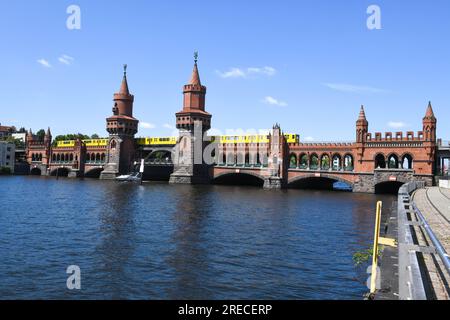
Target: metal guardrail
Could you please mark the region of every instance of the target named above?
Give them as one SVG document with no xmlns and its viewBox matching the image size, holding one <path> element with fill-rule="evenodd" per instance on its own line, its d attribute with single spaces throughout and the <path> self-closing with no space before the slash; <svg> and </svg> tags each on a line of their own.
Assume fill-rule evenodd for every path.
<svg viewBox="0 0 450 320">
<path fill-rule="evenodd" d="M 440 242 L 437 238 L 421 212 L 416 206 L 417 205 L 413 204 L 413 207 L 417 214 L 422 224 L 422 225 L 436 250 L 448 273 L 450 274 L 450 258 L 449 256 Z"/>
<path fill-rule="evenodd" d="M 410 194 L 417 189 L 425 187 L 425 184 L 421 182 L 412 182 L 402 186 L 399 191 L 398 198 L 398 232 L 399 288 L 399 300 L 427 300 L 424 283 L 420 269 L 417 253 L 420 249 L 414 242 L 413 232 L 414 232 L 413 226 L 419 223 L 413 220 L 413 208 Z"/>
</svg>

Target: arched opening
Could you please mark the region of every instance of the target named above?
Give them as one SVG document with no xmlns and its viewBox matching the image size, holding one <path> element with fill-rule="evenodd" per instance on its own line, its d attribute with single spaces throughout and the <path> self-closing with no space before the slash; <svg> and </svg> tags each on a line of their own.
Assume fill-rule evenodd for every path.
<svg viewBox="0 0 450 320">
<path fill-rule="evenodd" d="M 106 158 L 106 154 L 104 153 L 102 153 L 101 156 L 101 162 L 104 163 Z"/>
<path fill-rule="evenodd" d="M 332 170 L 335 171 L 340 171 L 341 169 L 341 156 L 339 154 L 335 154 L 333 157 L 332 166 Z"/>
<path fill-rule="evenodd" d="M 70 162 L 73 162 L 74 158 L 73 154 L 70 154 L 70 159 L 69 157 Z"/>
<path fill-rule="evenodd" d="M 147 160 L 151 162 L 160 163 L 170 163 L 172 159 L 172 152 L 171 152 L 167 150 L 161 150 L 153 152 L 149 155 Z M 99 158 L 100 160 L 100 156 L 99 154 Z"/>
<path fill-rule="evenodd" d="M 30 175 L 37 176 L 41 176 L 42 172 L 40 168 L 32 168 L 30 172 Z"/>
<path fill-rule="evenodd" d="M 97 169 L 93 169 L 85 173 L 85 178 L 88 178 L 99 179 L 102 171 L 103 171 L 103 168 L 95 168 Z"/>
<path fill-rule="evenodd" d="M 391 169 L 398 169 L 399 167 L 399 160 L 397 155 L 393 154 L 388 157 L 388 168 Z"/>
<path fill-rule="evenodd" d="M 231 173 L 229 174 L 225 174 L 218 177 L 214 179 L 213 183 L 215 184 L 222 185 L 238 185 L 255 186 L 262 187 L 264 184 L 264 180 L 261 178 L 253 175 L 240 173 Z"/>
<path fill-rule="evenodd" d="M 313 170 L 317 170 L 319 167 L 319 158 L 317 154 L 312 154 L 310 160 L 310 169 Z"/>
<path fill-rule="evenodd" d="M 56 154 L 53 154 L 52 157 L 52 162 L 56 162 Z"/>
<path fill-rule="evenodd" d="M 346 154 L 344 158 L 344 171 L 354 171 L 354 159 L 352 155 L 350 154 Z"/>
<path fill-rule="evenodd" d="M 300 169 L 307 169 L 308 167 L 308 158 L 307 154 L 302 154 L 300 157 Z"/>
<path fill-rule="evenodd" d="M 56 168 L 58 169 L 53 170 L 50 175 L 53 176 L 64 177 L 68 177 L 69 173 L 69 169 L 67 168 Z"/>
<path fill-rule="evenodd" d="M 324 177 L 308 177 L 295 180 L 289 183 L 288 188 L 297 189 L 305 189 L 322 190 L 337 191 L 352 192 L 352 185 L 343 181 L 338 181 L 340 180 Z"/>
<path fill-rule="evenodd" d="M 329 155 L 325 154 L 323 156 L 322 154 L 321 161 L 321 170 L 329 170 L 330 168 L 330 159 Z"/>
<path fill-rule="evenodd" d="M 232 166 L 235 164 L 235 156 L 234 152 L 230 152 L 227 154 L 227 158 L 226 161 L 227 165 Z"/>
<path fill-rule="evenodd" d="M 375 193 L 378 194 L 398 194 L 400 188 L 403 184 L 402 182 L 394 181 L 386 181 L 388 182 L 383 182 L 376 185 L 375 188 Z"/>
<path fill-rule="evenodd" d="M 250 156 L 247 152 L 245 155 L 245 166 L 248 167 L 251 165 L 250 162 Z"/>
<path fill-rule="evenodd" d="M 382 154 L 378 154 L 375 158 L 375 169 L 385 169 L 386 167 L 386 163 L 385 156 Z"/>
<path fill-rule="evenodd" d="M 413 169 L 413 157 L 409 154 L 407 154 L 403 156 L 402 164 L 402 168 L 405 169 L 409 169 L 409 170 Z"/>
<path fill-rule="evenodd" d="M 291 154 L 289 158 L 289 167 L 292 168 L 297 168 L 297 158 L 296 154 Z"/>
<path fill-rule="evenodd" d="M 245 164 L 245 153 L 241 152 L 240 151 L 237 155 L 237 166 L 244 166 Z"/>
</svg>

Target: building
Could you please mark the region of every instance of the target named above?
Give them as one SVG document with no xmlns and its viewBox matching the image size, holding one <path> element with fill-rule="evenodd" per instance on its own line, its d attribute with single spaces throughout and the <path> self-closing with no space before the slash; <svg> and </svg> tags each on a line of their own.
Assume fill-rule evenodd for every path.
<svg viewBox="0 0 450 320">
<path fill-rule="evenodd" d="M 13 131 L 15 131 L 15 129 L 14 127 L 6 126 L 2 126 L 0 123 L 0 138 L 7 136 L 10 136 Z"/>
<path fill-rule="evenodd" d="M 10 173 L 14 173 L 15 159 L 15 145 L 16 144 L 3 141 L 0 141 L 0 174 L 3 168 L 8 168 Z"/>
</svg>

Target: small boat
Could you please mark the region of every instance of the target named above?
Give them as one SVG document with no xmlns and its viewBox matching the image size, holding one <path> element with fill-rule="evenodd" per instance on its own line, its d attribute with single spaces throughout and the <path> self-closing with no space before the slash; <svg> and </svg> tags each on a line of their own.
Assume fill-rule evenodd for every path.
<svg viewBox="0 0 450 320">
<path fill-rule="evenodd" d="M 137 182 L 141 181 L 141 173 L 137 172 L 139 173 L 134 173 L 126 175 L 122 175 L 117 177 L 116 178 L 117 181 L 128 182 Z"/>
</svg>

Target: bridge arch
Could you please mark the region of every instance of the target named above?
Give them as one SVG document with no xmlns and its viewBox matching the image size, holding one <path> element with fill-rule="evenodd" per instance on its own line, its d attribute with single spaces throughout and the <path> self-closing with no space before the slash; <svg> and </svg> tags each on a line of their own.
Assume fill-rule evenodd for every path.
<svg viewBox="0 0 450 320">
<path fill-rule="evenodd" d="M 321 170 L 329 170 L 330 168 L 330 164 L 331 162 L 330 157 L 328 153 L 325 153 L 321 155 L 320 162 L 320 166 Z"/>
<path fill-rule="evenodd" d="M 378 194 L 398 194 L 398 192 L 400 188 L 405 182 L 399 181 L 383 181 L 375 185 L 375 193 Z"/>
<path fill-rule="evenodd" d="M 172 161 L 172 150 L 166 149 L 155 149 L 157 150 L 152 150 L 147 156 L 145 160 L 148 161 Z"/>
<path fill-rule="evenodd" d="M 375 163 L 375 169 L 385 169 L 386 167 L 386 159 L 384 154 L 383 153 L 380 153 L 376 154 L 374 159 Z"/>
<path fill-rule="evenodd" d="M 398 169 L 399 167 L 399 156 L 395 153 L 391 153 L 390 155 L 389 153 L 387 160 L 388 158 L 387 167 L 390 169 Z"/>
<path fill-rule="evenodd" d="M 265 178 L 261 175 L 250 171 L 241 173 L 233 172 L 226 172 L 215 175 L 213 181 L 214 184 L 231 185 L 248 185 L 263 186 Z"/>
<path fill-rule="evenodd" d="M 310 156 L 310 169 L 315 170 L 319 169 L 320 162 L 319 161 L 319 155 L 318 157 L 317 153 L 312 153 Z"/>
<path fill-rule="evenodd" d="M 413 169 L 414 165 L 413 166 L 414 160 L 414 158 L 410 153 L 406 152 L 408 153 L 404 153 L 401 157 L 401 165 L 403 169 Z"/>
<path fill-rule="evenodd" d="M 101 172 L 105 169 L 101 168 L 93 168 L 85 172 L 84 177 L 88 178 L 92 178 L 96 179 L 100 178 Z"/>
<path fill-rule="evenodd" d="M 342 169 L 343 168 L 342 163 L 342 156 L 338 153 L 334 153 L 332 157 L 332 164 L 331 166 L 333 171 L 338 171 Z"/>
<path fill-rule="evenodd" d="M 354 171 L 354 158 L 353 154 L 349 153 L 346 153 L 344 156 L 343 161 L 343 165 L 344 171 Z"/>
<path fill-rule="evenodd" d="M 70 173 L 71 169 L 66 167 L 60 167 L 55 169 L 50 172 L 50 176 L 68 177 L 69 173 Z"/>
<path fill-rule="evenodd" d="M 300 169 L 307 169 L 309 164 L 309 158 L 307 154 L 305 153 L 301 153 L 299 157 L 299 165 Z"/>
<path fill-rule="evenodd" d="M 337 182 L 343 183 L 353 190 L 355 184 L 351 181 L 332 174 L 321 174 L 320 177 L 313 174 L 308 174 L 310 175 L 305 175 L 299 176 L 289 179 L 288 184 L 288 188 L 313 189 L 327 189 L 331 190 L 334 189 L 334 184 Z"/>
<path fill-rule="evenodd" d="M 298 163 L 298 159 L 296 154 L 295 153 L 291 153 L 289 157 L 289 168 L 297 168 Z"/>
<path fill-rule="evenodd" d="M 37 176 L 41 176 L 42 174 L 42 172 L 40 168 L 36 167 L 34 168 L 32 168 L 30 172 L 30 175 Z"/>
</svg>

